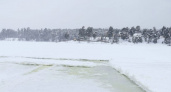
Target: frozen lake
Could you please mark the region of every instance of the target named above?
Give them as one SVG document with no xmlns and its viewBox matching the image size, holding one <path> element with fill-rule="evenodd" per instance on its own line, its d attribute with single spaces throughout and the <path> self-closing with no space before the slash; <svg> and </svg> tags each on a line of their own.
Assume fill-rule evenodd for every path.
<svg viewBox="0 0 171 92">
<path fill-rule="evenodd" d="M 90 66 L 86 65 L 82 66 L 77 66 L 64 64 L 60 65 L 54 64 L 41 64 L 37 63 L 37 64 L 32 63 L 32 64 L 26 62 L 24 63 L 18 62 L 20 63 L 12 62 L 6 62 L 8 61 L 2 62 L 1 60 L 0 65 L 0 75 L 1 73 L 0 80 L 0 92 L 93 92 L 144 92 L 143 90 L 136 85 L 126 77 L 118 73 L 118 72 L 108 65 L 108 62 L 103 62 L 99 63 L 99 62 L 94 66 Z M 74 61 L 70 61 L 68 62 L 72 62 Z M 82 63 L 82 61 L 79 62 Z"/>
<path fill-rule="evenodd" d="M 102 66 L 111 66 L 118 71 L 127 76 L 136 83 L 147 92 L 170 92 L 171 88 L 169 85 L 171 85 L 171 79 L 170 81 L 171 73 L 171 57 L 170 59 L 171 51 L 170 46 L 166 46 L 160 43 L 156 44 L 144 44 L 146 43 L 138 44 L 127 43 L 115 44 L 91 43 L 63 42 L 59 43 L 43 42 L 21 42 L 1 41 L 0 50 L 0 92 L 10 92 L 15 90 L 15 92 L 26 91 L 31 91 L 36 92 L 40 90 L 46 92 L 50 90 L 52 92 L 57 90 L 66 92 L 71 90 L 85 92 L 94 90 L 104 92 L 110 91 L 117 90 L 117 85 L 116 88 L 109 82 L 114 79 L 106 78 L 101 74 L 95 74 L 105 70 L 108 72 L 106 68 L 96 69 Z M 78 74 L 75 75 L 67 73 L 68 69 L 79 68 L 80 73 L 82 69 L 87 75 L 82 75 Z M 128 89 L 124 87 L 128 87 L 127 82 L 118 82 L 122 83 L 121 89 Z M 92 71 L 97 71 L 93 75 L 88 73 L 89 68 L 91 72 Z M 103 61 L 97 61 L 99 60 L 107 60 L 108 62 L 104 64 Z M 98 79 L 101 75 L 106 80 Z M 112 76 L 113 72 L 108 75 Z M 91 75 L 95 77 L 86 76 L 88 75 Z M 134 85 L 130 87 L 138 87 Z M 33 71 L 35 73 L 29 73 Z M 122 85 L 124 84 L 127 86 Z"/>
</svg>

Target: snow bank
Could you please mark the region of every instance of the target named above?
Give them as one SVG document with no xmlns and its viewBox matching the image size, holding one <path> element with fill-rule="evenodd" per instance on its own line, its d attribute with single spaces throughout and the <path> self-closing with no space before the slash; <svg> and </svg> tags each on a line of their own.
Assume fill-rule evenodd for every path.
<svg viewBox="0 0 171 92">
<path fill-rule="evenodd" d="M 98 63 L 98 61 L 94 62 L 96 61 L 87 61 L 81 60 L 77 59 L 79 60 L 64 59 L 60 59 L 46 58 L 39 58 L 23 57 L 1 57 L 0 59 L 0 63 L 11 63 L 15 64 L 28 65 L 39 65 L 52 66 L 56 65 L 57 66 L 76 66 L 81 67 L 79 66 L 84 67 L 92 67 L 100 65 L 105 65 L 108 63 L 105 61 L 100 61 L 103 63 Z"/>
<path fill-rule="evenodd" d="M 0 44 L 0 56 L 15 57 L 15 56 L 19 57 L 23 57 L 54 58 L 61 58 L 80 59 L 101 60 L 110 60 L 110 64 L 116 69 L 122 73 L 126 75 L 131 79 L 133 80 L 142 87 L 144 87 L 147 91 L 158 92 L 170 92 L 171 90 L 171 86 L 170 88 L 171 82 L 170 78 L 171 76 L 171 57 L 170 59 L 171 51 L 171 47 L 161 44 L 148 44 L 144 43 L 140 44 L 126 43 L 116 44 L 110 45 L 112 44 L 96 43 L 90 43 L 82 42 L 84 43 L 72 42 L 63 43 L 65 42 L 58 43 L 34 42 L 13 42 L 1 41 Z M 88 62 L 84 62 L 84 65 L 92 65 L 92 66 L 96 63 L 91 62 L 87 63 Z M 59 62 L 61 63 L 76 64 L 80 65 L 76 62 L 70 63 L 66 62 Z"/>
<path fill-rule="evenodd" d="M 110 62 L 113 67 L 121 73 L 127 76 L 137 84 L 143 88 L 148 92 L 170 92 L 171 90 L 170 86 L 171 84 L 171 79 L 170 81 L 171 75 L 171 59 L 170 57 L 171 53 L 171 49 L 168 45 L 168 47 L 166 47 L 158 45 L 156 46 L 146 46 L 139 48 L 141 47 L 135 46 L 134 45 L 134 50 L 131 52 L 127 51 L 129 50 L 124 51 L 125 54 L 127 53 L 127 55 L 123 55 L 124 56 L 123 58 L 117 57 L 113 58 Z"/>
<path fill-rule="evenodd" d="M 169 62 L 145 62 L 141 60 L 124 61 L 122 61 L 118 62 L 114 60 L 111 62 L 113 67 L 121 73 L 127 76 L 137 84 L 141 86 L 143 88 L 148 92 L 170 92 L 171 90 L 170 86 L 171 84 L 170 78 L 171 76 L 171 63 Z"/>
</svg>

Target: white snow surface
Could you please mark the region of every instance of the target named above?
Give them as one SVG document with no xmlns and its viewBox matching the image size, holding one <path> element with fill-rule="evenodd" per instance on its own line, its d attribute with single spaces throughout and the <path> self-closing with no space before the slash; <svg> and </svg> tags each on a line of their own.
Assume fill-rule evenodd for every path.
<svg viewBox="0 0 171 92">
<path fill-rule="evenodd" d="M 77 59 L 104 60 L 109 60 L 111 66 L 123 74 L 127 76 L 132 80 L 143 88 L 148 92 L 171 92 L 171 86 L 170 88 L 171 82 L 171 47 L 160 43 L 158 44 L 148 44 L 144 43 L 140 44 L 126 43 L 115 44 L 99 43 L 94 43 L 80 42 L 82 43 L 74 42 L 62 42 L 58 43 L 46 42 L 28 42 L 8 41 L 0 41 L 0 63 L 4 62 L 25 63 L 35 64 L 34 60 L 36 61 L 36 64 L 54 64 L 59 65 L 59 64 L 81 66 L 94 66 L 97 64 L 94 62 L 80 62 L 82 63 L 75 61 L 71 62 L 66 60 L 62 62 L 56 62 L 52 59 L 59 59 L 63 58 L 68 59 Z M 34 59 L 35 58 L 48 58 L 53 60 L 48 60 L 48 63 L 44 60 Z M 0 78 L 4 78 L 2 73 L 0 77 Z M 28 62 L 32 59 L 33 58 L 32 62 Z M 9 72 L 9 71 L 4 71 L 4 73 Z M 31 57 L 29 58 L 26 57 Z"/>
</svg>

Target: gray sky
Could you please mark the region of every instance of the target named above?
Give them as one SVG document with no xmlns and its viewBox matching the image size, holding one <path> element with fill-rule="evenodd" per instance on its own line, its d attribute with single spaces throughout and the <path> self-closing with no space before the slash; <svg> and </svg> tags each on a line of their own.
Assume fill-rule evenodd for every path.
<svg viewBox="0 0 171 92">
<path fill-rule="evenodd" d="M 39 28 L 79 28 L 83 26 L 83 25 L 87 27 L 91 26 L 95 28 L 109 28 L 107 27 L 112 26 L 115 28 L 130 27 L 134 26 L 139 25 L 143 28 L 151 28 L 155 26 L 160 29 L 163 25 L 166 26 L 171 27 L 171 0 L 0 0 L 0 29 L 5 28 L 11 28 L 15 29 L 24 27 Z"/>
</svg>

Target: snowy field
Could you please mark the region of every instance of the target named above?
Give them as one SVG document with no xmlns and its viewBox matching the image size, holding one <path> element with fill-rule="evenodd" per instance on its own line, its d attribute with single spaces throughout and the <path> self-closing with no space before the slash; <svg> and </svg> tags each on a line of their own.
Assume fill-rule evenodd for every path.
<svg viewBox="0 0 171 92">
<path fill-rule="evenodd" d="M 32 92 L 43 91 L 47 91 L 55 89 L 59 91 L 67 92 L 66 87 L 71 90 L 79 92 L 83 90 L 86 92 L 88 92 L 92 90 L 96 92 L 105 92 L 114 91 L 113 87 L 110 88 L 111 85 L 109 81 L 103 81 L 103 83 L 97 83 L 92 81 L 98 81 L 91 78 L 87 78 L 86 80 L 80 79 L 80 72 L 77 76 L 68 74 L 68 70 L 75 71 L 78 69 L 70 69 L 73 67 L 90 67 L 88 71 L 83 68 L 80 68 L 84 70 L 77 72 L 94 71 L 100 71 L 95 67 L 100 66 L 108 66 L 112 67 L 121 73 L 127 76 L 137 84 L 141 87 L 148 92 L 170 92 L 171 79 L 171 47 L 161 44 L 146 44 L 144 43 L 140 44 L 126 43 L 116 44 L 92 43 L 88 43 L 84 42 L 80 43 L 76 42 L 63 42 L 59 43 L 41 42 L 33 42 L 1 41 L 0 44 L 0 92 L 12 92 L 15 88 L 16 92 L 20 92 L 27 91 L 24 89 L 31 89 L 33 88 Z M 60 76 L 53 77 L 48 75 L 58 75 Z M 53 85 L 65 84 L 58 87 Z M 102 78 L 109 80 L 108 77 L 104 77 L 105 75 Z M 47 83 L 51 83 L 50 88 L 47 88 L 49 84 Z M 115 89 L 116 92 L 125 92 L 123 91 L 119 91 Z M 65 81 L 59 80 L 63 77 Z M 140 91 L 129 91 L 132 92 L 142 92 Z M 73 66 L 69 68 L 69 69 L 65 66 Z M 105 86 L 101 87 L 102 84 L 106 84 Z M 40 90 L 39 86 L 43 86 Z M 123 82 L 122 86 L 125 87 Z M 100 81 L 102 79 L 98 77 Z M 16 86 L 20 84 L 22 86 Z M 98 73 L 94 75 L 99 75 Z M 125 89 L 124 87 L 120 89 Z M 47 77 L 49 80 L 47 81 Z M 104 69 L 100 68 L 102 70 Z M 129 86 L 129 84 L 126 85 Z M 86 88 L 89 87 L 89 89 Z"/>
</svg>

